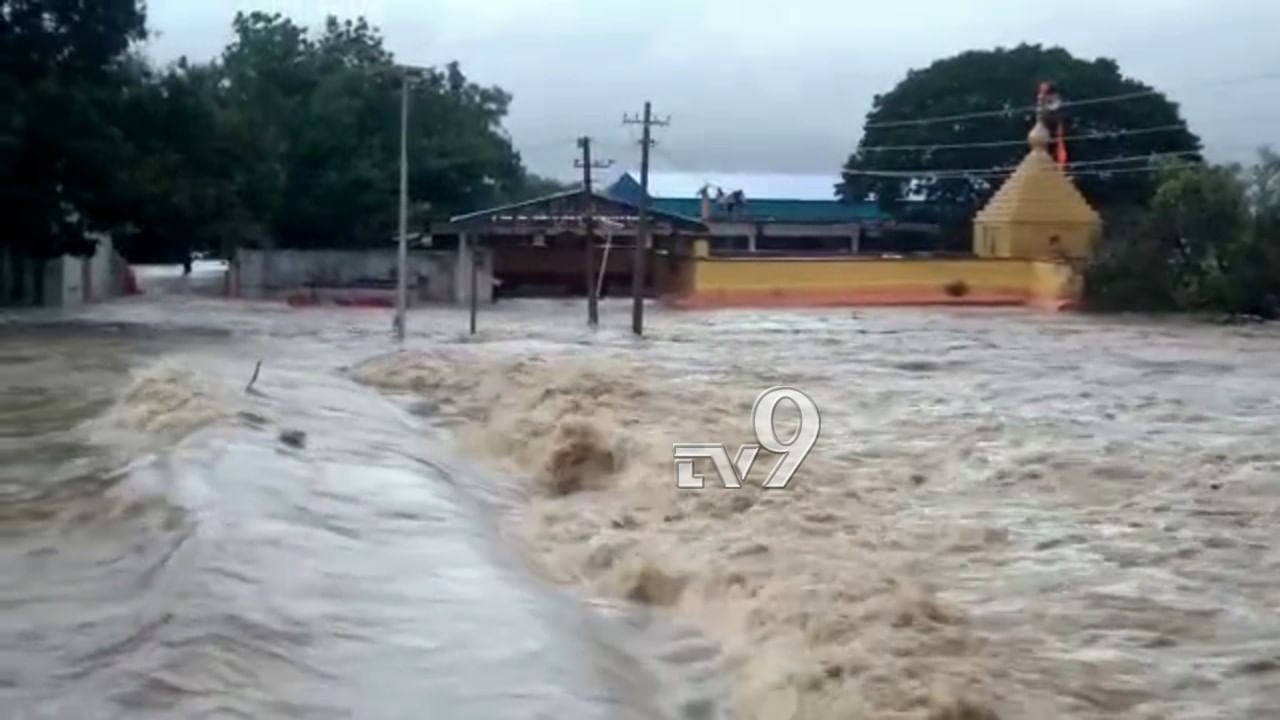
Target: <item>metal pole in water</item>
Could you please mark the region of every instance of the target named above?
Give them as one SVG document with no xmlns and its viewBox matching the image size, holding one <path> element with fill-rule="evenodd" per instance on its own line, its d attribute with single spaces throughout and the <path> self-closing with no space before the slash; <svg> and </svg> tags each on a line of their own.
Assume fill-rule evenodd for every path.
<svg viewBox="0 0 1280 720">
<path fill-rule="evenodd" d="M 403 341 L 406 333 L 407 275 L 408 178 L 407 165 L 407 144 L 409 109 L 409 84 L 408 71 L 406 68 L 402 80 L 401 135 L 400 162 L 399 234 L 398 257 L 398 272 L 396 306 L 395 329 L 398 340 Z"/>
<path fill-rule="evenodd" d="M 470 335 L 476 334 L 477 330 L 478 288 L 478 266 L 479 262 L 478 253 L 478 244 L 472 241 L 470 250 L 471 260 L 470 289 L 469 287 L 470 303 Z"/>
</svg>

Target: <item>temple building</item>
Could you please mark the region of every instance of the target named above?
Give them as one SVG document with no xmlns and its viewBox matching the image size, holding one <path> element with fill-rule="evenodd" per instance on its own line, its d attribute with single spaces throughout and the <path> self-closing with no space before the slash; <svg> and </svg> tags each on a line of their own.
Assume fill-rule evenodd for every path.
<svg viewBox="0 0 1280 720">
<path fill-rule="evenodd" d="M 1037 124 L 1028 137 L 1032 149 L 974 220 L 974 252 L 978 257 L 1053 258 L 1084 259 L 1090 256 L 1101 232 L 1101 219 L 1075 186 L 1049 155 L 1050 134 L 1042 122 Z"/>
<path fill-rule="evenodd" d="M 763 256 L 718 252 L 709 237 L 694 241 L 690 258 L 673 274 L 667 296 L 672 303 L 681 307 L 772 306 L 954 305 L 1026 305 L 1056 310 L 1077 307 L 1082 292 L 1083 265 L 1091 255 L 1101 233 L 1101 220 L 1048 151 L 1051 139 L 1042 116 L 1028 136 L 1030 150 L 1022 162 L 974 219 L 973 253 L 959 257 L 883 256 L 853 255 L 817 257 L 806 254 Z"/>
</svg>

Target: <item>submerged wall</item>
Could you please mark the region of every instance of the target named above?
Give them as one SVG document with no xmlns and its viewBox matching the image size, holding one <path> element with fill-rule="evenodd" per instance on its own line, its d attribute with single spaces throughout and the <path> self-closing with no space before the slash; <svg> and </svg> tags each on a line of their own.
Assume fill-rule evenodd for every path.
<svg viewBox="0 0 1280 720">
<path fill-rule="evenodd" d="M 6 248 L 0 250 L 0 305 L 40 306 L 47 307 L 70 308 L 89 302 L 98 302 L 121 296 L 125 291 L 125 280 L 128 270 L 127 262 L 115 250 L 111 237 L 104 235 L 88 236 L 98 243 L 93 255 L 86 257 L 64 255 L 46 259 L 26 258 Z"/>
<path fill-rule="evenodd" d="M 397 281 L 398 251 L 394 246 L 386 249 L 340 250 L 274 250 L 238 249 L 231 265 L 229 280 L 229 295 L 251 298 L 269 298 L 292 295 L 304 290 L 341 295 L 361 294 L 393 296 Z M 414 250 L 408 253 L 407 287 L 410 301 L 459 302 L 467 300 L 470 282 L 470 253 L 464 248 L 460 250 Z M 492 253 L 481 252 L 476 284 L 480 300 L 487 301 L 492 295 Z"/>
<path fill-rule="evenodd" d="M 732 258 L 694 257 L 684 259 L 678 272 L 672 273 L 665 295 L 675 306 L 691 308 L 719 307 L 953 305 L 1032 305 L 1057 309 L 1072 306 L 1078 295 L 1078 274 L 1071 266 L 1054 261 L 994 258 L 984 259 L 930 259 L 847 257 L 812 257 Z"/>
</svg>

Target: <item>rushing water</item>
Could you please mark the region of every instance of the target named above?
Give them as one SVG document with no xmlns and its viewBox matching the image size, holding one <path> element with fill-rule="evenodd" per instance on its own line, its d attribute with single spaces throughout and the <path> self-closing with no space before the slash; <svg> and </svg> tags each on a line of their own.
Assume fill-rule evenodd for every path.
<svg viewBox="0 0 1280 720">
<path fill-rule="evenodd" d="M 501 539 L 500 519 L 521 493 L 512 482 L 451 459 L 426 425 L 340 373 L 345 362 L 390 348 L 384 316 L 295 316 L 266 305 L 240 309 L 172 295 L 88 311 L 87 319 L 46 322 L 48 314 L 11 317 L 0 339 L 4 399 L 0 414 L 0 705 L 6 718 L 224 717 L 269 718 L 672 718 L 682 703 L 711 712 L 714 697 L 687 695 L 646 660 L 658 650 L 701 641 L 671 625 L 624 607 L 591 608 L 533 574 L 519 550 Z M 260 358 L 264 364 L 251 392 L 244 391 Z"/>
<path fill-rule="evenodd" d="M 1280 554 L 1273 539 L 1280 499 L 1280 335 L 1272 328 L 1224 328 L 1142 320 L 1108 321 L 1017 312 L 853 311 L 652 313 L 647 340 L 629 339 L 622 305 L 605 305 L 605 329 L 585 332 L 578 303 L 518 302 L 483 309 L 478 339 L 465 337 L 465 316 L 449 308 L 413 312 L 408 347 L 433 361 L 378 369 L 413 397 L 386 397 L 358 381 L 360 363 L 393 350 L 387 312 L 228 302 L 176 294 L 125 301 L 72 314 L 16 313 L 0 329 L 0 706 L 10 718 L 220 717 L 358 718 L 713 718 L 729 680 L 740 715 L 774 717 L 939 717 L 929 678 L 957 681 L 980 696 L 973 705 L 1002 717 L 1251 718 L 1280 716 Z M 671 428 L 689 428 L 725 442 L 757 392 L 780 381 L 806 389 L 824 409 L 824 435 L 794 493 L 723 512 L 718 500 L 663 495 L 671 478 L 660 452 Z M 528 481 L 566 417 L 544 413 L 550 392 L 604 433 L 626 427 L 627 466 L 612 491 L 541 500 L 525 514 Z M 639 595 L 599 560 L 602 551 L 639 554 L 686 578 L 684 594 L 636 604 L 583 602 L 584 597 Z M 933 600 L 902 601 L 904 577 L 928 586 Z M 483 442 L 459 445 L 455 429 L 484 430 Z M 900 605 L 882 612 L 879 597 L 890 590 Z M 580 585 L 577 593 L 549 581 L 547 573 Z M 710 637 L 730 648 L 723 663 Z"/>
</svg>

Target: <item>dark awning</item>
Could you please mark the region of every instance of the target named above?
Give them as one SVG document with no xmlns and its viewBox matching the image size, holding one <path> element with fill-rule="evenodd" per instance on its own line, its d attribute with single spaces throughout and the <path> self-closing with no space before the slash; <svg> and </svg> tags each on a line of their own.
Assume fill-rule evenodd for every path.
<svg viewBox="0 0 1280 720">
<path fill-rule="evenodd" d="M 484 234 L 509 235 L 579 233 L 585 231 L 585 218 L 588 208 L 593 212 L 600 232 L 634 232 L 639 220 L 639 206 L 595 191 L 589 196 L 580 188 L 457 216 L 450 219 L 450 226 L 460 231 Z M 648 213 L 651 232 L 656 236 L 679 232 L 706 232 L 706 226 L 698 220 L 685 216 L 649 208 Z"/>
</svg>

